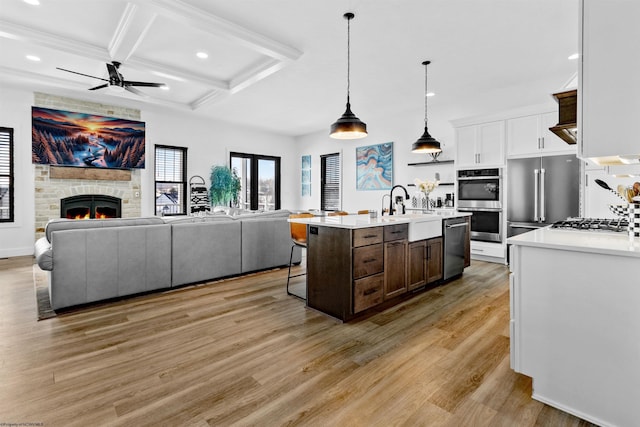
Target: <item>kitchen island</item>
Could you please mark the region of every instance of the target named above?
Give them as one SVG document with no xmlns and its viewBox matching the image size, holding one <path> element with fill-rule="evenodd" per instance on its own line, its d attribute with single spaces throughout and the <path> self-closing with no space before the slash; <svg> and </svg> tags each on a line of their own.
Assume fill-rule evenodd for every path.
<svg viewBox="0 0 640 427">
<path fill-rule="evenodd" d="M 401 300 L 407 294 L 443 279 L 443 252 L 442 222 L 444 218 L 468 217 L 468 214 L 449 211 L 441 214 L 414 214 L 378 217 L 372 218 L 368 215 L 349 215 L 290 219 L 290 222 L 307 224 L 307 306 L 343 321 L 347 321 L 364 312 L 385 302 Z M 466 238 L 465 265 L 469 264 L 469 237 L 467 233 Z"/>
<path fill-rule="evenodd" d="M 617 233 L 563 230 L 543 228 L 510 238 L 507 242 L 510 246 L 511 368 L 533 378 L 532 398 L 602 426 L 638 426 L 638 403 L 640 399 L 640 239 L 630 239 L 625 232 Z"/>
</svg>

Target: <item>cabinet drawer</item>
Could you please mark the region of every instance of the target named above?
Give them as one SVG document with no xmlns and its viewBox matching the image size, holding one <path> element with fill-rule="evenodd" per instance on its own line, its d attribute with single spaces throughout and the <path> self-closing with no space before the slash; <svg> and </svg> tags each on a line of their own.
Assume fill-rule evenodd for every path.
<svg viewBox="0 0 640 427">
<path fill-rule="evenodd" d="M 383 300 L 383 295 L 384 273 L 379 274 L 354 281 L 354 314 L 381 303 Z"/>
<path fill-rule="evenodd" d="M 396 225 L 384 226 L 384 241 L 390 241 L 406 239 L 408 238 L 408 224 L 398 224 Z"/>
<path fill-rule="evenodd" d="M 381 243 L 383 242 L 383 227 L 372 227 L 370 228 L 357 229 L 353 231 L 353 246 L 357 247 L 374 244 Z"/>
<path fill-rule="evenodd" d="M 366 246 L 353 249 L 353 273 L 354 279 L 382 272 L 384 267 L 383 258 L 383 245 L 381 244 Z"/>
</svg>

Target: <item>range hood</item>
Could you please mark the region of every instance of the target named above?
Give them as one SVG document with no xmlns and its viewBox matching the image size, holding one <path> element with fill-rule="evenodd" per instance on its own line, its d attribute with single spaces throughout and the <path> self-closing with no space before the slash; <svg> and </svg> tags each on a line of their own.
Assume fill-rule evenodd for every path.
<svg viewBox="0 0 640 427">
<path fill-rule="evenodd" d="M 550 128 L 549 129 L 567 143 L 570 144 L 576 144 L 577 140 L 577 89 L 567 91 L 553 94 L 559 105 L 559 121 L 557 125 Z"/>
</svg>

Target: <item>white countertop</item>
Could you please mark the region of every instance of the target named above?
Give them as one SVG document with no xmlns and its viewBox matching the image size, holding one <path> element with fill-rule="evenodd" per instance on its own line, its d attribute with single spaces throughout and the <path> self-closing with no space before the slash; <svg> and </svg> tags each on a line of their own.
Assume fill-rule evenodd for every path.
<svg viewBox="0 0 640 427">
<path fill-rule="evenodd" d="M 356 215 L 330 216 L 322 216 L 307 218 L 291 218 L 288 222 L 352 229 L 383 226 L 387 225 L 417 222 L 440 221 L 445 218 L 451 218 L 467 216 L 471 214 L 464 212 L 459 212 L 452 210 L 444 210 L 426 214 L 419 214 L 417 213 L 400 215 L 384 216 L 378 216 L 372 219 L 368 214 Z"/>
<path fill-rule="evenodd" d="M 553 229 L 549 227 L 544 227 L 507 239 L 507 244 L 567 250 L 581 252 L 599 253 L 611 255 L 637 257 L 640 258 L 640 238 L 630 239 L 627 232 L 606 232 L 563 230 Z"/>
</svg>

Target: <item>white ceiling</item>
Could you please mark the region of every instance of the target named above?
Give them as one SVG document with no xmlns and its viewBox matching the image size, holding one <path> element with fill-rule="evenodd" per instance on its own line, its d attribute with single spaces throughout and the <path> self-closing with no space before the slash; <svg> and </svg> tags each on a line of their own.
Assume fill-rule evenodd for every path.
<svg viewBox="0 0 640 427">
<path fill-rule="evenodd" d="M 429 58 L 429 90 L 437 94 L 429 100 L 429 110 L 452 119 L 545 102 L 551 93 L 558 90 L 576 73 L 577 63 L 566 58 L 578 50 L 578 0 L 153 0 L 41 0 L 37 7 L 20 0 L 3 0 L 0 9 L 0 78 L 7 84 L 65 93 L 84 99 L 150 108 L 154 105 L 167 106 L 196 114 L 294 136 L 325 129 L 343 113 L 346 96 L 346 10 L 357 14 L 351 25 L 351 98 L 353 111 L 370 126 L 392 114 L 423 115 L 424 60 Z M 171 89 L 141 88 L 147 95 L 144 99 L 128 93 L 115 94 L 106 89 L 90 92 L 86 90 L 103 82 L 55 69 L 60 67 L 103 78 L 107 76 L 105 61 L 120 60 L 124 79 L 167 83 Z M 201 50 L 210 56 L 204 61 L 194 55 Z M 25 55 L 40 56 L 41 62 L 29 61 Z"/>
</svg>

